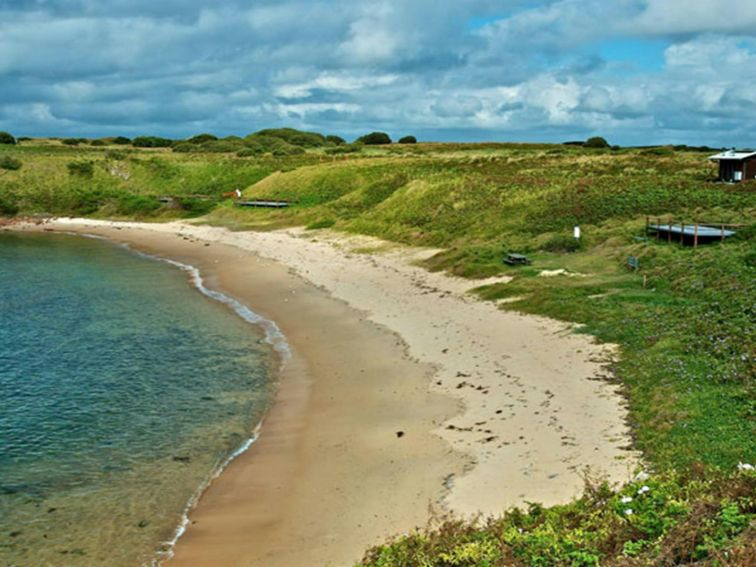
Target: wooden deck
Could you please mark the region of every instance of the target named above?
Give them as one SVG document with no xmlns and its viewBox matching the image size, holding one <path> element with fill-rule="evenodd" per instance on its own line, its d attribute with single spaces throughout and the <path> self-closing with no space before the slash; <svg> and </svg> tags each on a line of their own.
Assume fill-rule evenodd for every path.
<svg viewBox="0 0 756 567">
<path fill-rule="evenodd" d="M 257 200 L 240 201 L 236 201 L 235 206 L 246 207 L 278 208 L 284 208 L 290 206 L 291 202 L 290 201 L 280 200 L 256 199 Z"/>
</svg>

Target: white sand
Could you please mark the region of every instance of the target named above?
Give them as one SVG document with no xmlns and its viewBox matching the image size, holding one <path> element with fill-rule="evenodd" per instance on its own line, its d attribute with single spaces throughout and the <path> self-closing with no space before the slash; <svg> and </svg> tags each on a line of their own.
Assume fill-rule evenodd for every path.
<svg viewBox="0 0 756 567">
<path fill-rule="evenodd" d="M 499 309 L 494 303 L 478 300 L 465 292 L 484 283 L 428 272 L 411 264 L 435 251 L 394 246 L 373 239 L 320 231 L 231 232 L 225 229 L 179 222 L 157 224 L 58 219 L 55 226 L 80 225 L 134 228 L 174 235 L 178 232 L 201 240 L 232 245 L 281 263 L 328 293 L 365 313 L 367 318 L 397 333 L 406 343 L 412 357 L 437 369 L 430 388 L 462 400 L 465 410 L 435 431 L 455 449 L 471 456 L 472 465 L 464 475 L 453 479 L 445 504 L 448 509 L 462 515 L 493 514 L 530 500 L 550 504 L 563 503 L 581 492 L 583 470 L 607 476 L 612 481 L 626 481 L 637 464 L 637 453 L 625 449 L 631 444 L 623 401 L 615 387 L 602 379 L 613 348 L 596 344 L 589 336 L 572 333 L 573 326 L 541 317 L 520 315 Z"/>
</svg>

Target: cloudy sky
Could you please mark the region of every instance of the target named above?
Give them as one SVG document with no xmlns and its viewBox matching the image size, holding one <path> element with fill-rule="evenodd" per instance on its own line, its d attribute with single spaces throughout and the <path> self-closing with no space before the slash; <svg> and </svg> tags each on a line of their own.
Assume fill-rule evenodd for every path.
<svg viewBox="0 0 756 567">
<path fill-rule="evenodd" d="M 291 126 L 354 137 L 367 131 L 384 130 L 394 137 L 412 133 L 425 140 L 486 140 L 563 141 L 599 134 L 618 144 L 675 143 L 756 146 L 756 0 L 214 0 L 0 0 L 0 129 L 19 135 L 95 136 L 149 134 L 180 137 L 206 131 L 222 135 L 245 134 L 264 127 Z"/>
</svg>

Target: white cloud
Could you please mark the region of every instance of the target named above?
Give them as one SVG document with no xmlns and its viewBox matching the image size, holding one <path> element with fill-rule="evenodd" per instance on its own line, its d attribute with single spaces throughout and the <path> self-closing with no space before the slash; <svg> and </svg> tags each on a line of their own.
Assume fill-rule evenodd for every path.
<svg viewBox="0 0 756 567">
<path fill-rule="evenodd" d="M 205 0 L 48 0 L 31 4 L 0 0 L 0 128 L 18 133 L 72 135 L 151 132 L 179 136 L 194 133 L 199 127 L 222 134 L 242 134 L 266 126 L 289 125 L 352 135 L 375 129 L 426 136 L 561 140 L 599 132 L 619 142 L 647 143 L 673 141 L 752 145 L 748 124 L 756 120 L 756 3 L 752 0 L 545 0 L 538 1 L 450 0 L 441 4 L 432 0 L 369 2 L 365 0 L 272 0 L 212 2 Z M 602 61 L 600 46 L 609 42 L 633 40 L 637 45 L 652 38 L 668 46 L 653 69 L 639 59 L 628 76 L 619 63 Z"/>
</svg>

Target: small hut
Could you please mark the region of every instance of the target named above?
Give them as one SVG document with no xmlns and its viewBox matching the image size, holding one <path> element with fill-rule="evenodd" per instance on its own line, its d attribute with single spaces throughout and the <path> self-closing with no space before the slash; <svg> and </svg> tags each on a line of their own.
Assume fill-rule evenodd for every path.
<svg viewBox="0 0 756 567">
<path fill-rule="evenodd" d="M 719 181 L 723 182 L 732 183 L 756 178 L 756 152 L 746 151 L 727 150 L 712 156 L 708 159 L 719 163 Z"/>
</svg>

